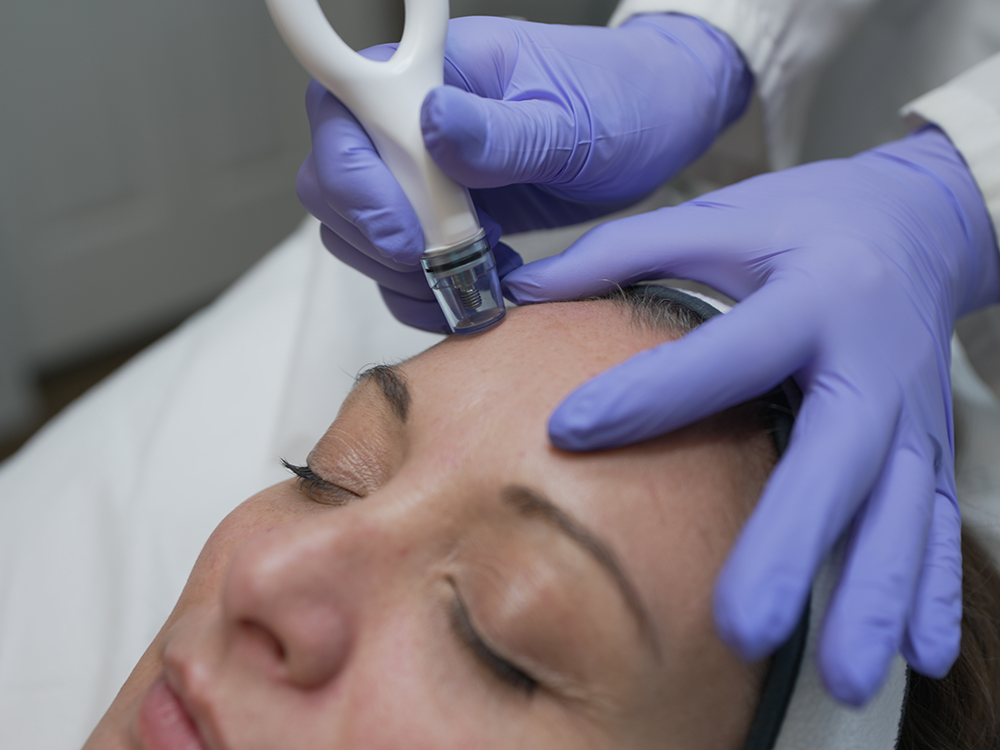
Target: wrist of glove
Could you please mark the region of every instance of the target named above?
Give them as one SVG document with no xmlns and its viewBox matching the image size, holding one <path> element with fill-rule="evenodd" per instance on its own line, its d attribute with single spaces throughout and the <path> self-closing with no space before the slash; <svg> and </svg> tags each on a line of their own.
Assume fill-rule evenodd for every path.
<svg viewBox="0 0 1000 750">
<path fill-rule="evenodd" d="M 940 207 L 940 213 L 951 216 L 961 229 L 951 233 L 947 244 L 930 249 L 929 255 L 943 263 L 938 274 L 946 284 L 942 292 L 949 295 L 951 324 L 964 315 L 1000 301 L 1000 285 L 998 281 L 998 248 L 996 234 L 982 195 L 967 165 L 945 134 L 935 127 L 927 126 L 908 137 L 877 148 L 856 157 L 859 161 L 888 163 L 895 162 L 904 170 L 895 178 L 902 181 L 910 179 L 924 181 L 928 203 L 933 202 Z M 920 210 L 919 202 L 915 201 L 900 211 L 899 224 L 904 227 L 910 217 L 906 213 Z M 936 192 L 937 201 L 930 198 Z M 914 225 L 919 226 L 914 216 Z"/>
</svg>

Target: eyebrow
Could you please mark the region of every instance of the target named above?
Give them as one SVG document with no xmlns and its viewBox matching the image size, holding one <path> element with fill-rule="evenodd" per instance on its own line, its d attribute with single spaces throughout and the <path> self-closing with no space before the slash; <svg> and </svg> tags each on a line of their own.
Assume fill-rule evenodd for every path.
<svg viewBox="0 0 1000 750">
<path fill-rule="evenodd" d="M 355 387 L 367 382 L 373 382 L 377 384 L 393 412 L 401 423 L 405 423 L 408 417 L 410 400 L 410 393 L 404 377 L 399 367 L 394 365 L 381 364 L 371 366 L 362 371 L 355 379 Z"/>
<path fill-rule="evenodd" d="M 504 502 L 515 509 L 523 516 L 540 518 L 565 534 L 581 546 L 611 577 L 622 595 L 627 606 L 637 620 L 640 630 L 656 654 L 661 654 L 649 614 L 635 585 L 624 569 L 610 545 L 605 542 L 545 496 L 533 490 L 520 486 L 513 485 L 503 489 L 502 496 Z"/>
</svg>

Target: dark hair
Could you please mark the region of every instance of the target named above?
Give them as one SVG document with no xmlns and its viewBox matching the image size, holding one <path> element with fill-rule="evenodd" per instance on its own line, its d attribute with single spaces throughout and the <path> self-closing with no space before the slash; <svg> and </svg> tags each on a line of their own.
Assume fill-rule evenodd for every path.
<svg viewBox="0 0 1000 750">
<path fill-rule="evenodd" d="M 933 679 L 911 671 L 907 697 L 898 750 L 988 750 L 1000 748 L 1000 577 L 988 554 L 974 536 L 963 529 L 962 540 L 963 601 L 961 650 L 956 663 L 943 679 Z"/>
<path fill-rule="evenodd" d="M 693 329 L 705 321 L 707 317 L 719 312 L 697 298 L 682 292 L 675 295 L 669 294 L 675 290 L 653 285 L 642 285 L 623 288 L 618 288 L 596 299 L 606 300 L 617 304 L 629 312 L 634 323 L 642 328 L 668 331 L 681 335 Z M 700 307 L 697 311 L 692 307 L 696 304 Z"/>
</svg>

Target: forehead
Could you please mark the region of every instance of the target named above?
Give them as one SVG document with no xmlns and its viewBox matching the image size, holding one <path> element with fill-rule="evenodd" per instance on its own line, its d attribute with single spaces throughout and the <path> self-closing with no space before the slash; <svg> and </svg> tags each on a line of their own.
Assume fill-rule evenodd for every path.
<svg viewBox="0 0 1000 750">
<path fill-rule="evenodd" d="M 633 324 L 628 309 L 606 301 L 589 301 L 528 306 L 509 311 L 505 322 L 491 331 L 475 336 L 453 336 L 405 364 L 404 369 L 416 388 L 449 391 L 474 399 L 504 396 L 517 401 L 534 401 L 540 406 L 548 402 L 552 408 L 579 384 L 646 348 L 674 338 L 670 332 L 650 329 Z"/>
</svg>

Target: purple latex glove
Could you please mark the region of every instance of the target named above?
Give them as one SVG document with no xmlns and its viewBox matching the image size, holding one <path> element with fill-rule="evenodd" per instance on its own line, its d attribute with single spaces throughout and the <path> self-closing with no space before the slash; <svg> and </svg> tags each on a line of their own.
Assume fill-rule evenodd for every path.
<svg viewBox="0 0 1000 750">
<path fill-rule="evenodd" d="M 610 222 L 591 231 L 560 256 L 527 265 L 506 276 L 507 291 L 517 302 L 574 299 L 606 291 L 611 280 L 623 285 L 645 278 L 688 278 L 705 283 L 742 302 L 683 338 L 642 353 L 579 387 L 553 413 L 549 427 L 553 444 L 574 451 L 617 446 L 661 434 L 760 394 L 793 374 L 805 394 L 789 446 L 717 581 L 715 621 L 724 639 L 750 660 L 766 656 L 788 636 L 801 614 L 815 571 L 841 534 L 849 530 L 846 561 L 824 625 L 817 658 L 829 691 L 842 701 L 861 705 L 877 691 L 898 649 L 918 672 L 944 676 L 958 654 L 961 610 L 960 518 L 955 498 L 949 340 L 957 317 L 1000 300 L 1000 263 L 991 221 L 969 170 L 942 132 L 929 129 L 847 160 L 820 162 L 754 178 L 677 207 Z"/>
<path fill-rule="evenodd" d="M 699 155 L 746 106 L 753 81 L 741 56 L 727 36 L 701 21 L 681 14 L 638 16 L 617 29 L 537 24 L 501 18 L 462 18 L 451 21 L 446 47 L 445 84 L 427 96 L 421 112 L 425 145 L 445 172 L 470 189 L 496 256 L 501 276 L 520 265 L 520 257 L 499 242 L 500 234 L 572 224 L 609 213 L 642 198 Z M 448 330 L 418 265 L 424 242 L 415 213 L 363 130 L 340 102 L 314 82 L 306 94 L 314 148 L 301 168 L 297 186 L 302 204 L 323 223 L 323 241 L 333 255 L 377 281 L 390 308 L 401 321 L 430 330 Z M 364 51 L 374 59 L 388 59 L 395 46 L 385 45 Z"/>
</svg>

